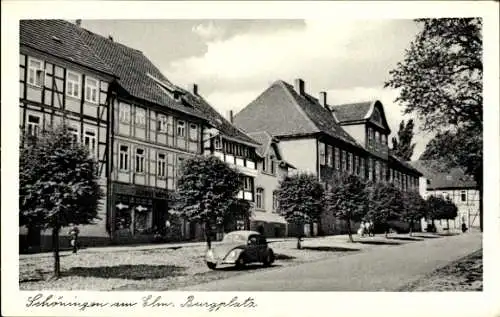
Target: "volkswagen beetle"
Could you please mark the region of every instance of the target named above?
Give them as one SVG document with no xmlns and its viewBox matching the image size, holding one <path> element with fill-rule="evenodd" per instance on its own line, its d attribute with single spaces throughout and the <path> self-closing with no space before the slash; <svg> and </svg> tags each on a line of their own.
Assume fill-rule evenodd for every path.
<svg viewBox="0 0 500 317">
<path fill-rule="evenodd" d="M 264 236 L 257 232 L 253 231 L 239 230 L 241 231 L 233 231 L 225 235 L 221 243 L 219 243 L 207 251 L 206 256 L 206 260 L 207 266 L 211 269 L 215 269 L 217 265 L 224 264 L 233 264 L 238 268 L 242 268 L 247 264 L 256 262 L 261 263 L 265 266 L 269 266 L 273 263 L 275 258 L 273 250 L 269 246 Z"/>
</svg>

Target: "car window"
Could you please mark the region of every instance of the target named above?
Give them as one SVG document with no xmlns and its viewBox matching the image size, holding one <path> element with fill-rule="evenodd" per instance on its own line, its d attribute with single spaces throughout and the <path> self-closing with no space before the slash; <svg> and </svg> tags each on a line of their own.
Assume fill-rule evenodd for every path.
<svg viewBox="0 0 500 317">
<path fill-rule="evenodd" d="M 223 242 L 238 242 L 245 243 L 245 239 L 246 240 L 244 236 L 240 234 L 228 234 L 223 238 Z"/>
<path fill-rule="evenodd" d="M 251 237 L 250 235 L 248 242 L 249 240 L 249 244 L 254 245 L 256 245 L 258 241 L 258 237 L 256 235 L 252 235 Z"/>
</svg>

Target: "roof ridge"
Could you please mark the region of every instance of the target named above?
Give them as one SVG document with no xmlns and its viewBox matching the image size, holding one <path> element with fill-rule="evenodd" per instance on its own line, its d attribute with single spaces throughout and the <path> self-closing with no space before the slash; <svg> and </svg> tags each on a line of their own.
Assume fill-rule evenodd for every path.
<svg viewBox="0 0 500 317">
<path fill-rule="evenodd" d="M 295 97 L 291 91 L 290 90 L 292 86 L 288 83 L 282 80 L 280 80 L 276 83 L 279 85 L 285 90 L 287 95 L 291 98 L 292 102 L 301 114 L 311 126 L 317 130 L 316 132 L 320 132 L 321 131 L 313 121 L 305 112 L 297 101 Z"/>
</svg>

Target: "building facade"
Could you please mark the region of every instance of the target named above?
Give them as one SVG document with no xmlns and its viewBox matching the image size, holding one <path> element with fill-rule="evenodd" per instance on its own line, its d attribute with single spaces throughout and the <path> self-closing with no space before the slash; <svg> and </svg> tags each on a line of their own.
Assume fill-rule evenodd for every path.
<svg viewBox="0 0 500 317">
<path fill-rule="evenodd" d="M 109 171 L 109 144 L 108 133 L 111 107 L 110 86 L 116 77 L 111 69 L 98 58 L 93 53 L 83 42 L 73 28 L 65 29 L 66 22 L 54 21 L 50 27 L 42 21 L 31 21 L 23 20 L 20 24 L 19 91 L 20 130 L 34 136 L 45 130 L 59 125 L 64 122 L 68 127 L 76 142 L 82 142 L 98 162 L 99 181 L 104 193 L 108 193 L 107 175 Z M 20 242 L 21 248 L 30 245 L 48 245 L 50 233 L 38 232 L 24 236 L 29 232 L 21 227 L 23 238 Z M 105 220 L 98 220 L 95 225 L 82 226 L 81 230 L 82 234 L 94 237 L 94 240 L 106 239 Z M 98 214 L 102 219 L 106 219 L 106 197 L 102 202 Z M 80 48 L 79 52 L 74 51 L 75 46 Z"/>
<path fill-rule="evenodd" d="M 327 189 L 331 184 L 335 175 L 339 173 L 355 174 L 363 179 L 375 182 L 391 182 L 403 190 L 418 190 L 418 179 L 420 172 L 390 153 L 387 141 L 390 130 L 386 120 L 382 103 L 378 101 L 344 105 L 332 106 L 327 103 L 327 95 L 322 91 L 316 99 L 305 91 L 305 82 L 301 79 L 296 79 L 293 85 L 280 80 L 274 83 L 235 116 L 235 124 L 248 134 L 265 130 L 279 141 L 281 151 L 288 162 L 294 166 L 297 172 L 307 172 L 317 176 Z M 342 233 L 346 231 L 346 225 L 336 219 L 322 218 L 318 223 L 304 226 L 304 234 L 309 235 Z"/>
<path fill-rule="evenodd" d="M 199 93 L 196 84 L 185 90 L 171 83 L 142 52 L 86 30 L 79 25 L 60 20 L 26 20 L 21 22 L 20 89 L 21 128 L 35 135 L 43 128 L 56 125 L 64 119 L 77 140 L 87 145 L 99 161 L 99 171 L 106 196 L 98 215 L 103 219 L 98 224 L 81 229 L 80 233 L 85 245 L 97 244 L 150 241 L 155 232 L 169 227 L 171 240 L 201 239 L 204 235 L 199 225 L 181 220 L 173 209 L 172 193 L 176 191 L 176 184 L 184 160 L 195 155 L 215 155 L 237 168 L 245 175 L 242 180 L 242 188 L 237 197 L 253 202 L 255 193 L 254 179 L 257 173 L 255 150 L 259 144 L 232 125 L 207 103 Z M 63 247 L 66 241 L 62 232 Z"/>
<path fill-rule="evenodd" d="M 277 206 L 276 192 L 282 179 L 288 175 L 289 170 L 294 168 L 291 164 L 286 161 L 281 153 L 279 141 L 266 131 L 261 131 L 247 134 L 261 144 L 257 150 L 257 167 L 258 173 L 256 178 L 255 205 L 251 219 L 251 229 L 263 233 L 268 237 L 284 237 L 288 235 L 289 231 L 288 225 L 285 219 L 278 213 Z"/>
<path fill-rule="evenodd" d="M 480 195 L 476 183 L 473 178 L 467 175 L 459 168 L 446 169 L 442 163 L 437 161 L 423 160 L 410 162 L 414 167 L 422 171 L 423 175 L 420 179 L 421 188 L 420 193 L 425 198 L 432 196 L 440 196 L 446 199 L 450 199 L 458 208 L 457 217 L 448 221 L 442 220 L 433 221 L 438 231 L 447 228 L 454 231 L 460 229 L 464 222 L 468 228 L 480 230 L 480 214 L 479 210 L 480 206 Z M 423 230 L 427 227 L 427 220 L 423 218 L 422 225 Z"/>
</svg>

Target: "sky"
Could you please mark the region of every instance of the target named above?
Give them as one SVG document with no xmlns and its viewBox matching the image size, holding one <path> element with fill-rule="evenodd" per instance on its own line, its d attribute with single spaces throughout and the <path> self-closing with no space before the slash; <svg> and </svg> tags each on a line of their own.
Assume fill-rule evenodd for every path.
<svg viewBox="0 0 500 317">
<path fill-rule="evenodd" d="M 391 71 L 404 57 L 404 52 L 419 30 L 419 26 L 411 20 L 331 20 L 82 20 L 82 27 L 104 36 L 110 35 L 118 42 L 142 51 L 170 81 L 179 86 L 187 88 L 194 82 L 198 85 L 199 93 L 224 116 L 230 109 L 236 113 L 257 97 L 273 82 L 279 79 L 292 83 L 296 77 L 305 80 L 306 93 L 317 96 L 320 91 L 326 91 L 329 105 L 377 99 L 382 102 L 393 135 L 397 133 L 400 121 L 412 117 L 403 115 L 403 107 L 394 102 L 399 92 L 395 90 L 382 88 Z M 417 159 L 432 136 L 419 130 L 417 121 L 414 140 L 416 144 L 413 159 Z"/>
</svg>

